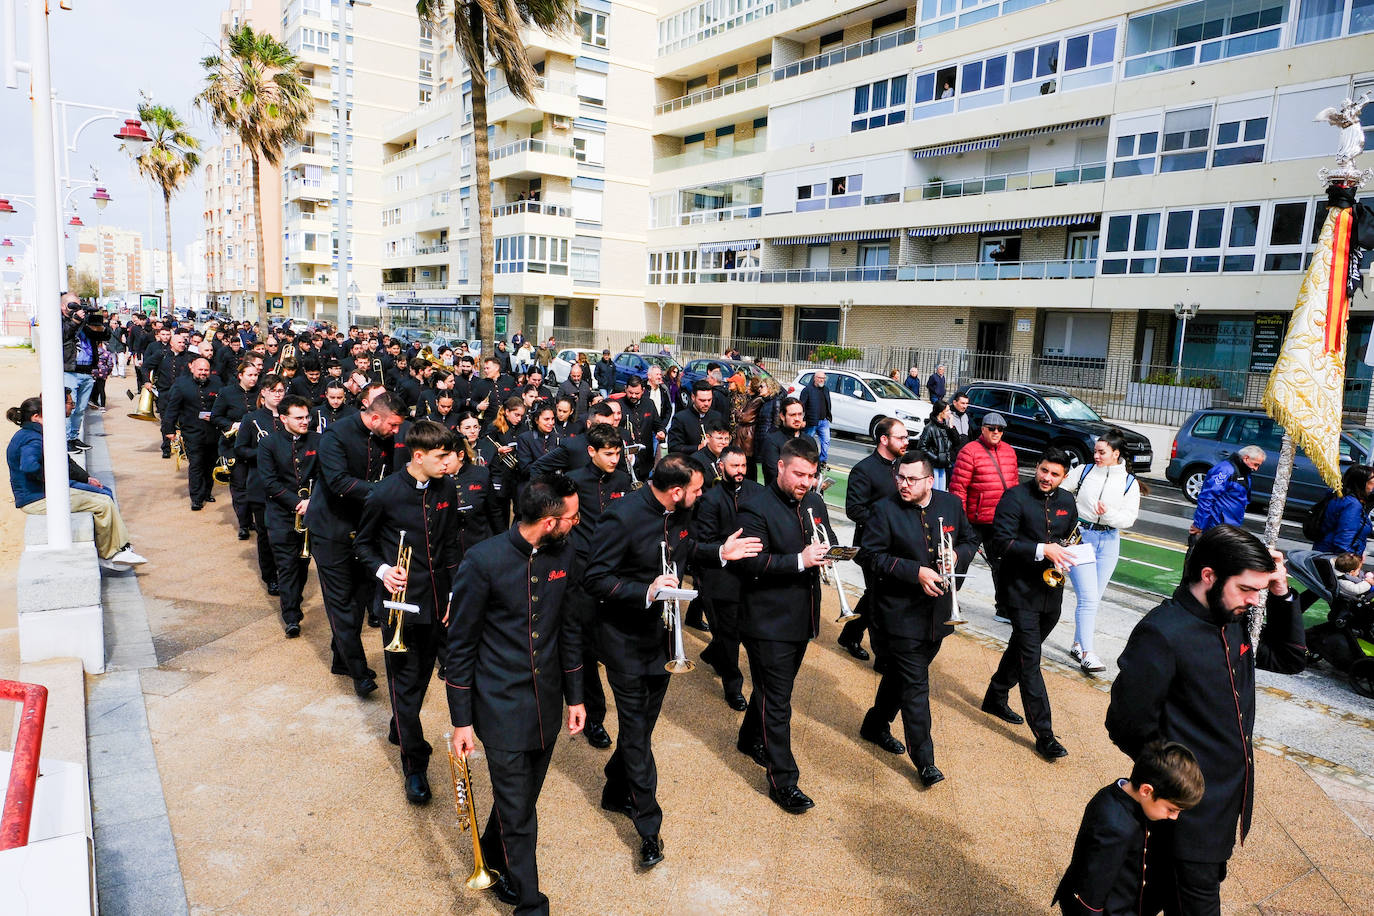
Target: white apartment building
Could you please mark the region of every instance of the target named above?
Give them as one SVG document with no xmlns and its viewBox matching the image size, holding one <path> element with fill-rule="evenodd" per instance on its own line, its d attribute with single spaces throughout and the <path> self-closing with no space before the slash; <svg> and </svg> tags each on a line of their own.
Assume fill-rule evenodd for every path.
<svg viewBox="0 0 1374 916">
<path fill-rule="evenodd" d="M 153 290 L 152 281 L 145 269 L 144 259 L 146 255 L 141 233 L 137 231 L 107 226 L 85 226 L 77 234 L 77 252 L 75 267 L 78 274 L 84 273 L 99 277 L 106 295 L 143 292 Z"/>
</svg>

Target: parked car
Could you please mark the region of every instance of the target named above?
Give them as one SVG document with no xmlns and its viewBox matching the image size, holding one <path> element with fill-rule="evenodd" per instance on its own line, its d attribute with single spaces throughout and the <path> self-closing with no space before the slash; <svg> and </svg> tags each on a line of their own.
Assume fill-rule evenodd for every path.
<svg viewBox="0 0 1374 916">
<path fill-rule="evenodd" d="M 1051 445 L 1061 448 L 1069 455 L 1071 467 L 1077 467 L 1089 459 L 1097 439 L 1113 427 L 1123 433 L 1132 456 L 1131 472 L 1139 475 L 1149 471 L 1153 456 L 1150 441 L 1145 435 L 1120 425 L 1106 422 L 1086 403 L 1064 390 L 1048 386 L 989 381 L 969 384 L 958 391 L 969 396 L 970 434 L 981 428 L 982 417 L 991 411 L 1002 414 L 1009 423 L 1003 440 L 1014 447 L 1021 464 L 1033 464 L 1041 453 Z"/>
<path fill-rule="evenodd" d="M 208 308 L 202 308 L 197 312 L 196 317 L 197 323 L 203 323 L 208 321 L 214 317 L 214 311 Z"/>
<path fill-rule="evenodd" d="M 797 397 L 802 389 L 812 384 L 815 372 L 823 370 L 826 376 L 825 386 L 831 395 L 832 431 L 871 436 L 878 421 L 885 417 L 894 417 L 909 425 L 911 433 L 918 433 L 929 416 L 931 405 L 928 400 L 916 397 L 908 389 L 887 377 L 874 373 L 842 369 L 823 368 L 802 371 L 786 389 L 788 395 Z"/>
<path fill-rule="evenodd" d="M 682 386 L 689 392 L 695 380 L 707 378 L 707 367 L 714 363 L 721 367 L 724 380 L 728 379 L 736 372 L 742 373 L 748 381 L 756 377 L 772 382 L 781 390 L 786 387 L 766 370 L 749 361 L 720 358 L 704 358 L 689 361 L 683 369 Z"/>
<path fill-rule="evenodd" d="M 428 339 L 430 335 L 418 327 L 408 326 L 402 326 L 394 329 L 390 332 L 390 336 L 400 340 L 407 346 L 413 343 L 419 343 Z"/>
<path fill-rule="evenodd" d="M 555 384 L 561 384 L 567 377 L 572 365 L 578 361 L 578 354 L 585 354 L 589 364 L 598 361 L 601 356 L 601 350 L 592 348 L 566 348 L 557 351 L 549 366 L 549 374 Z M 584 377 L 589 383 L 593 381 L 589 375 L 584 370 Z"/>
<path fill-rule="evenodd" d="M 630 378 L 637 376 L 642 379 L 646 377 L 648 369 L 652 366 L 658 366 L 666 374 L 671 367 L 681 365 L 672 357 L 667 355 L 623 352 L 616 355 L 613 360 L 615 364 L 615 390 L 622 391 Z"/>
<path fill-rule="evenodd" d="M 1263 411 L 1252 409 L 1203 409 L 1193 413 L 1175 435 L 1165 476 L 1169 481 L 1178 485 L 1189 502 L 1195 502 L 1207 470 L 1245 445 L 1258 445 L 1266 451 L 1266 461 L 1252 476 L 1252 502 L 1261 507 L 1268 505 L 1284 429 Z M 1285 506 L 1304 511 L 1317 502 L 1329 487 L 1300 447 L 1296 452 Z M 1370 464 L 1374 455 L 1374 428 L 1351 425 L 1343 428 L 1340 445 L 1340 457 L 1343 469 L 1353 464 Z"/>
</svg>

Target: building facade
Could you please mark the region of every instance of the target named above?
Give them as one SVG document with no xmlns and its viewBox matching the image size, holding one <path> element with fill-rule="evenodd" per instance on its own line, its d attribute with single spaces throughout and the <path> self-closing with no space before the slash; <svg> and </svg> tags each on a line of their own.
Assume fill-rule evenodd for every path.
<svg viewBox="0 0 1374 916">
<path fill-rule="evenodd" d="M 81 229 L 77 237 L 77 255 L 75 266 L 77 273 L 98 276 L 105 294 L 112 295 L 150 291 L 152 282 L 145 270 L 144 260 L 146 256 L 141 233 L 116 227 L 98 227 L 88 226 Z"/>
</svg>

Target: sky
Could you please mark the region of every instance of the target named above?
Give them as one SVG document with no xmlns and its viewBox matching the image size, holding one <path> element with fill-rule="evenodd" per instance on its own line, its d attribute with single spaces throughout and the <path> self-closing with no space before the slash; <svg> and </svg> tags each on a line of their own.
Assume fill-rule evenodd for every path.
<svg viewBox="0 0 1374 916">
<path fill-rule="evenodd" d="M 155 102 L 173 107 L 206 149 L 218 141 L 207 116 L 193 108 L 192 100 L 204 81 L 199 59 L 214 50 L 221 4 L 205 0 L 68 0 L 73 11 L 62 11 L 54 1 L 50 18 L 53 87 L 60 99 L 85 104 L 136 109 L 143 89 Z M 114 200 L 101 215 L 101 224 L 141 231 L 145 247 L 166 247 L 161 191 L 137 173 L 113 136 L 122 123 L 104 118 L 85 127 L 70 158 L 72 179 L 89 179 L 92 164 Z M 20 74 L 20 89 L 9 90 L 0 79 L 0 197 L 33 193 L 32 122 L 27 74 Z M 203 188 L 198 173 L 172 201 L 173 249 L 179 254 L 202 233 Z M 17 214 L 0 227 L 0 235 L 32 235 L 33 210 L 16 203 Z M 20 59 L 27 59 L 28 9 L 42 4 L 35 0 L 18 0 L 16 35 Z M 71 199 L 84 223 L 95 226 L 96 211 L 87 189 L 73 192 Z M 69 109 L 67 142 L 82 123 L 97 112 Z M 64 224 L 73 214 L 69 205 L 62 217 Z M 0 31 L 11 29 L 11 23 L 0 21 Z"/>
</svg>

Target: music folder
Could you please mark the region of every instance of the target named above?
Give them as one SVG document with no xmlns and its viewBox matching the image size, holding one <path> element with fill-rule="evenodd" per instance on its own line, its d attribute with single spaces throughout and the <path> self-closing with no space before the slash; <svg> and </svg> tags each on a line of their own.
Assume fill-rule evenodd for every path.
<svg viewBox="0 0 1374 916">
<path fill-rule="evenodd" d="M 690 601 L 694 599 L 698 596 L 699 592 L 694 589 L 672 588 L 661 588 L 655 594 L 652 601 Z"/>
</svg>

